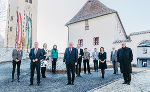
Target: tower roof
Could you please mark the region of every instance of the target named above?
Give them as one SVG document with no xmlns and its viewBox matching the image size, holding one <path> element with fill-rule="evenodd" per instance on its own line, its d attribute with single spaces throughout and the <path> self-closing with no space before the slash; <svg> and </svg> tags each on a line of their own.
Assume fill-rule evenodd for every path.
<svg viewBox="0 0 150 92">
<path fill-rule="evenodd" d="M 105 15 L 113 13 L 114 13 L 118 12 L 114 10 L 109 8 L 102 3 L 98 0 L 88 0 L 84 6 L 83 5 L 83 9 L 82 7 L 79 12 L 67 23 L 66 22 L 66 26 L 74 23 L 90 19 Z"/>
</svg>

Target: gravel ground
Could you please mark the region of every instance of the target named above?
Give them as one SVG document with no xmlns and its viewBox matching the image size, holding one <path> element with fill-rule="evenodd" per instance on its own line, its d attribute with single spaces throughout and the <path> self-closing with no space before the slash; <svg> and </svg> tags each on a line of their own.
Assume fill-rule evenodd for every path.
<svg viewBox="0 0 150 92">
<path fill-rule="evenodd" d="M 33 86 L 29 86 L 30 72 L 29 68 L 30 62 L 29 60 L 23 60 L 21 66 L 21 71 L 20 82 L 18 83 L 16 79 L 12 84 L 11 79 L 12 63 L 10 62 L 8 62 L 0 64 L 0 92 L 49 92 L 47 91 L 52 92 L 85 92 L 90 90 L 108 83 L 117 79 L 121 78 L 122 76 L 121 74 L 115 75 L 113 75 L 113 73 L 112 69 L 108 69 L 106 70 L 105 79 L 100 78 L 101 76 L 100 72 L 90 72 L 92 73 L 91 75 L 85 74 L 82 73 L 81 76 L 83 77 L 76 77 L 75 83 L 76 84 L 72 86 L 68 86 L 66 85 L 67 81 L 67 75 L 65 74 L 55 74 L 55 75 L 49 72 L 46 73 L 47 78 L 43 79 L 41 79 L 41 85 L 39 86 L 37 86 L 36 81 L 36 74 L 35 77 L 35 82 Z"/>
<path fill-rule="evenodd" d="M 132 76 L 131 85 L 128 85 L 122 84 L 124 80 L 122 79 L 119 80 L 108 85 L 101 88 L 97 88 L 97 89 L 93 91 L 95 92 L 150 92 L 150 70 L 147 70 L 147 71 L 136 74 L 135 74 Z"/>
</svg>

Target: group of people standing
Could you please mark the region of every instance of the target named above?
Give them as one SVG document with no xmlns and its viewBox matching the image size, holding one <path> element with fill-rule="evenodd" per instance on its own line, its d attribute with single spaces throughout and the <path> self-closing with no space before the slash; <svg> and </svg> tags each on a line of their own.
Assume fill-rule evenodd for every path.
<svg viewBox="0 0 150 92">
<path fill-rule="evenodd" d="M 86 74 L 86 70 L 88 70 L 88 74 L 91 74 L 90 69 L 90 57 L 91 59 L 90 53 L 87 48 L 81 49 L 79 44 L 78 43 L 77 48 L 73 47 L 73 43 L 71 41 L 66 49 L 64 55 L 63 63 L 66 65 L 66 69 L 67 73 L 68 81 L 67 85 L 74 85 L 75 75 L 76 73 L 77 77 L 81 77 L 81 65 L 83 60 L 84 70 L 84 74 Z M 48 61 L 50 56 L 51 56 L 52 64 L 52 73 L 55 74 L 56 72 L 56 63 L 58 59 L 58 52 L 57 47 L 58 46 L 54 45 L 50 55 L 49 56 L 49 52 L 47 48 L 47 44 L 45 42 L 43 45 L 43 49 L 40 49 L 38 46 L 38 42 L 35 42 L 34 44 L 34 48 L 31 49 L 29 55 L 30 61 L 31 59 L 30 68 L 30 85 L 33 85 L 34 72 L 36 68 L 37 76 L 37 84 L 40 85 L 40 68 L 41 70 L 42 78 L 46 78 L 45 74 L 46 70 L 47 62 Z M 122 49 L 121 47 L 118 51 L 113 48 L 113 50 L 111 53 L 111 60 L 113 64 L 114 72 L 114 74 L 118 74 L 118 61 L 120 64 L 120 68 L 122 74 L 123 72 L 124 82 L 123 84 L 127 84 L 130 85 L 131 80 L 131 76 L 132 70 L 131 63 L 133 59 L 133 56 L 132 51 L 130 48 L 126 47 L 126 43 L 124 41 L 122 44 Z M 97 48 L 94 48 L 94 53 L 93 51 L 92 55 L 94 66 L 95 73 L 96 72 L 98 72 L 98 69 L 101 69 L 102 78 L 104 79 L 105 71 L 106 68 L 107 70 L 107 64 L 106 62 L 107 58 L 107 54 L 104 49 L 104 47 L 100 47 L 100 52 L 97 51 Z M 14 75 L 16 66 L 17 64 L 17 78 L 19 83 L 20 69 L 20 67 L 23 54 L 23 51 L 19 48 L 22 47 L 18 44 L 16 49 L 14 49 L 12 54 L 13 62 L 12 81 L 13 83 L 14 79 Z"/>
<path fill-rule="evenodd" d="M 86 75 L 86 67 L 87 65 L 88 73 L 89 74 L 91 74 L 90 69 L 90 64 L 89 66 L 90 60 L 90 53 L 87 48 L 81 49 L 79 44 L 78 43 L 77 48 L 74 48 L 72 43 L 73 42 L 69 43 L 69 47 L 65 49 L 64 59 L 63 61 L 66 66 L 67 71 L 68 81 L 67 85 L 74 85 L 75 75 L 75 70 L 76 72 L 77 77 L 81 77 L 80 72 L 81 74 L 81 66 L 82 60 L 83 58 L 84 72 Z M 133 59 L 133 57 L 132 50 L 130 48 L 126 47 L 126 43 L 124 41 L 122 44 L 122 48 L 118 49 L 118 52 L 113 46 L 113 50 L 111 52 L 111 60 L 113 64 L 114 73 L 112 74 L 118 74 L 118 61 L 120 64 L 120 68 L 122 74 L 123 72 L 124 81 L 123 85 L 124 84 L 130 85 L 131 79 L 132 68 L 131 63 Z M 97 51 L 97 48 L 94 48 L 94 53 L 93 51 L 92 56 L 94 64 L 94 68 L 95 72 L 98 72 L 99 67 L 101 70 L 102 77 L 104 80 L 105 70 L 106 68 L 107 70 L 107 65 L 106 61 L 107 57 L 107 53 L 104 51 L 104 47 L 101 47 L 100 50 L 100 52 Z"/>
<path fill-rule="evenodd" d="M 37 75 L 37 84 L 40 85 L 40 73 L 41 75 L 42 73 L 42 78 L 46 78 L 45 72 L 46 72 L 47 61 L 49 60 L 49 57 L 51 57 L 52 65 L 52 73 L 55 74 L 56 72 L 56 63 L 58 58 L 58 54 L 57 45 L 54 45 L 52 51 L 51 49 L 51 54 L 49 54 L 49 50 L 47 48 L 47 44 L 45 43 L 44 42 L 43 47 L 41 50 L 38 46 L 38 42 L 35 42 L 34 44 L 34 48 L 31 49 L 29 55 L 30 61 L 31 59 L 30 66 L 30 85 L 33 85 L 33 81 L 35 69 L 36 69 Z M 16 66 L 17 64 L 17 77 L 19 83 L 20 81 L 19 82 L 20 77 L 19 79 L 20 73 L 20 68 L 21 62 L 23 55 L 23 51 L 19 48 L 21 48 L 21 45 L 19 44 L 17 44 L 17 48 L 13 50 L 12 55 L 13 60 L 12 64 L 13 62 L 12 78 L 12 83 L 14 80 L 14 75 Z M 41 69 L 41 73 L 40 72 Z"/>
</svg>

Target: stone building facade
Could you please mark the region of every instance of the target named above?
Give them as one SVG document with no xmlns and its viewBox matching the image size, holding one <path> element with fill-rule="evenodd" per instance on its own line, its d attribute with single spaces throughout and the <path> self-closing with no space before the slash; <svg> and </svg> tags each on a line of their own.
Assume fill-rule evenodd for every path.
<svg viewBox="0 0 150 92">
<path fill-rule="evenodd" d="M 122 42 L 126 42 L 127 43 L 127 47 L 129 47 L 132 49 L 133 53 L 133 62 L 131 62 L 135 65 L 138 65 L 138 60 L 137 62 L 138 57 L 137 55 L 139 54 L 138 49 L 139 44 L 146 40 L 150 40 L 150 31 L 135 32 L 130 34 L 131 35 L 127 35 L 120 18 L 118 13 L 114 10 L 109 8 L 103 4 L 98 0 L 88 0 L 87 2 L 81 9 L 66 25 L 68 28 L 68 42 L 73 42 L 76 46 L 76 44 L 80 44 L 82 47 L 83 48 L 89 48 L 87 49 L 91 52 L 96 48 L 99 50 L 100 47 L 104 47 L 106 52 L 107 52 L 107 56 L 108 62 L 110 59 L 110 53 L 112 49 L 112 47 L 116 47 L 116 49 L 117 49 L 121 48 L 121 44 Z M 149 58 L 150 56 L 146 56 Z"/>
<path fill-rule="evenodd" d="M 68 42 L 73 42 L 76 46 L 76 44 L 80 44 L 82 47 L 83 48 L 89 48 L 87 49 L 91 52 L 94 51 L 94 48 L 98 48 L 98 52 L 100 47 L 104 47 L 106 52 L 107 52 L 108 60 L 110 57 L 110 53 L 112 49 L 113 44 L 112 43 L 116 40 L 126 40 L 127 38 L 127 36 L 121 21 L 118 13 L 114 10 L 109 8 L 103 4 L 98 0 L 88 0 L 87 2 L 79 12 L 65 25 L 68 27 Z"/>
</svg>

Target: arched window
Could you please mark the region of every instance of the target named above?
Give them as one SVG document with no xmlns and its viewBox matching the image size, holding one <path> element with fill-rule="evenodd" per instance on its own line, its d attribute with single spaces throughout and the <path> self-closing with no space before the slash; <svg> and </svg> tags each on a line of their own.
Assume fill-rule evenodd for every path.
<svg viewBox="0 0 150 92">
<path fill-rule="evenodd" d="M 28 0 L 30 1 L 28 2 L 32 4 L 32 0 Z"/>
</svg>

